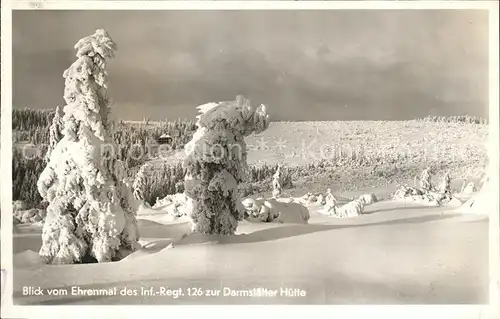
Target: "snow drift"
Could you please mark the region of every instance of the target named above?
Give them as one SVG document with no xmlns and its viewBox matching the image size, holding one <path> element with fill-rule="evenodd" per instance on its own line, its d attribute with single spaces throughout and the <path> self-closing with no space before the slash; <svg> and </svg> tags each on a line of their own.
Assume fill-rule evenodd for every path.
<svg viewBox="0 0 500 319">
<path fill-rule="evenodd" d="M 493 203 L 491 199 L 495 198 L 499 194 L 495 194 L 488 179 L 485 179 L 483 184 L 481 190 L 475 194 L 458 209 L 459 212 L 467 214 L 471 214 L 484 215 L 488 216 L 494 209 Z"/>
</svg>

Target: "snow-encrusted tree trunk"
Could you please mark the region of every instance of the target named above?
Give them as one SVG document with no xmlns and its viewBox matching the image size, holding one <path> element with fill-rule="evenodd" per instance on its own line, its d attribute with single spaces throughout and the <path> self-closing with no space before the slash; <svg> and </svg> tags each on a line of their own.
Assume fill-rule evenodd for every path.
<svg viewBox="0 0 500 319">
<path fill-rule="evenodd" d="M 149 163 L 144 163 L 146 164 L 142 165 L 137 174 L 133 184 L 133 194 L 135 199 L 138 200 L 144 201 L 144 191 L 146 183 L 146 171 L 151 169 L 151 164 Z"/>
<path fill-rule="evenodd" d="M 59 105 L 56 108 L 55 114 L 53 118 L 52 123 L 49 130 L 49 143 L 47 151 L 45 157 L 45 161 L 48 162 L 50 158 L 50 155 L 53 150 L 57 144 L 62 138 L 63 136 L 62 132 L 64 125 L 63 120 L 62 122 L 63 114 Z"/>
<path fill-rule="evenodd" d="M 247 99 L 242 96 L 237 96 L 235 101 L 231 101 L 205 104 L 197 107 L 201 114 L 197 118 L 197 129 L 192 140 L 185 146 L 186 156 L 184 166 L 186 170 L 185 185 L 185 193 L 187 197 L 186 210 L 193 223 L 193 231 L 201 233 L 227 235 L 234 234 L 239 220 L 244 218 L 244 210 L 240 200 L 237 187 L 244 179 L 248 170 L 246 145 L 244 138 L 253 133 L 260 133 L 269 127 L 269 119 L 265 106 L 253 107 Z"/>
<path fill-rule="evenodd" d="M 117 149 L 109 137 L 110 124 L 108 120 L 109 104 L 107 94 L 107 74 L 105 70 L 105 62 L 114 56 L 116 46 L 105 30 L 97 30 L 93 35 L 83 38 L 75 45 L 77 60 L 64 72 L 65 84 L 64 98 L 66 102 L 63 119 L 64 126 L 61 138 L 52 151 L 48 162 L 38 181 L 38 191 L 48 203 L 47 214 L 42 233 L 42 246 L 39 253 L 48 263 L 61 264 L 84 262 L 105 262 L 115 260 L 123 250 L 135 250 L 138 246 L 138 230 L 134 212 L 130 208 L 125 197 L 124 172 L 123 162 L 116 160 L 114 152 Z"/>
<path fill-rule="evenodd" d="M 272 194 L 273 198 L 277 198 L 281 195 L 282 191 L 281 180 L 281 165 L 278 165 L 277 169 L 274 175 L 273 174 L 273 179 L 272 183 L 273 189 Z"/>
</svg>

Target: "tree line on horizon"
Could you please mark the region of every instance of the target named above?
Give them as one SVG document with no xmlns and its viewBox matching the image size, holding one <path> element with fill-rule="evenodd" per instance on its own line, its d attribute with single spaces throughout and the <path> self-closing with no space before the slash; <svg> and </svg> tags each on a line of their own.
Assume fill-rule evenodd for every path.
<svg viewBox="0 0 500 319">
<path fill-rule="evenodd" d="M 12 119 L 13 139 L 12 177 L 13 181 L 13 200 L 22 200 L 30 207 L 43 208 L 42 199 L 37 189 L 37 181 L 46 164 L 45 157 L 48 147 L 50 135 L 49 131 L 56 110 L 13 109 Z M 143 155 L 151 151 L 151 143 L 163 134 L 169 134 L 173 140 L 168 148 L 174 151 L 183 149 L 184 145 L 191 140 L 196 128 L 196 122 L 188 120 L 177 119 L 172 121 L 164 120 L 160 121 L 158 125 L 138 125 L 121 121 L 115 124 L 112 136 L 119 149 L 117 153 L 118 158 L 123 160 L 129 177 L 134 177 L 141 166 L 151 159 L 147 156 L 138 156 L 141 151 Z M 184 170 L 181 162 L 165 163 L 147 173 L 145 189 L 145 201 L 152 205 L 159 198 L 184 191 Z M 270 189 L 272 176 L 276 170 L 277 165 L 249 166 L 249 181 L 242 184 L 241 190 L 246 195 L 259 191 L 266 191 Z M 38 156 L 25 157 L 20 143 L 27 143 L 32 144 L 37 148 Z M 292 188 L 291 168 L 283 167 L 283 187 Z M 155 153 L 150 155 L 154 157 L 159 154 Z"/>
</svg>

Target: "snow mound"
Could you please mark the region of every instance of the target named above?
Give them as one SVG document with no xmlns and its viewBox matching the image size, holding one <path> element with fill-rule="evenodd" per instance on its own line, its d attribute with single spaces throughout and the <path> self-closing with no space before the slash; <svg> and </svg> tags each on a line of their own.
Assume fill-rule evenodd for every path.
<svg viewBox="0 0 500 319">
<path fill-rule="evenodd" d="M 278 215 L 273 221 L 275 222 L 284 223 L 307 224 L 310 218 L 310 214 L 308 208 L 298 203 L 282 203 L 275 201 L 270 203 L 270 208 L 272 212 L 273 210 L 274 215 Z"/>
<path fill-rule="evenodd" d="M 392 199 L 395 200 L 404 199 L 415 196 L 423 196 L 425 193 L 425 191 L 415 187 L 406 186 L 406 185 L 401 187 L 392 195 Z"/>
<path fill-rule="evenodd" d="M 268 199 L 256 199 L 248 198 L 242 201 L 243 206 L 248 215 L 248 219 L 251 221 L 287 223 L 296 223 L 307 224 L 310 217 L 309 210 L 302 204 L 291 202 L 283 202 L 290 199 L 283 199 L 279 200 L 274 198 Z"/>
<path fill-rule="evenodd" d="M 295 199 L 294 201 L 306 206 L 323 205 L 324 203 L 324 198 L 322 194 L 316 195 L 314 194 L 309 192 L 303 196 Z"/>
<path fill-rule="evenodd" d="M 489 215 L 492 208 L 491 202 L 490 202 L 489 198 L 491 198 L 486 191 L 480 191 L 462 205 L 460 207 L 458 210 L 460 212 L 466 214 Z"/>
<path fill-rule="evenodd" d="M 336 214 L 337 216 L 342 218 L 349 217 L 354 217 L 363 214 L 364 206 L 365 206 L 364 202 L 365 201 L 360 199 L 356 199 L 336 209 Z"/>
</svg>

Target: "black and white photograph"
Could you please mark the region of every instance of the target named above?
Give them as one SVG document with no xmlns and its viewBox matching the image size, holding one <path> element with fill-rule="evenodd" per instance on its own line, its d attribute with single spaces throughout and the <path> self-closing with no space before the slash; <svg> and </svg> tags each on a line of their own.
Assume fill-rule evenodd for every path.
<svg viewBox="0 0 500 319">
<path fill-rule="evenodd" d="M 305 10 L 12 10 L 12 104 L 10 109 L 12 126 L 12 212 L 12 234 L 7 234 L 2 220 L 2 242 L 7 235 L 12 239 L 12 301 L 14 306 L 101 305 L 481 305 L 490 303 L 490 223 L 493 215 L 498 223 L 498 176 L 492 175 L 499 163 L 492 162 L 491 127 L 499 122 L 491 116 L 490 9 L 355 9 Z"/>
</svg>

